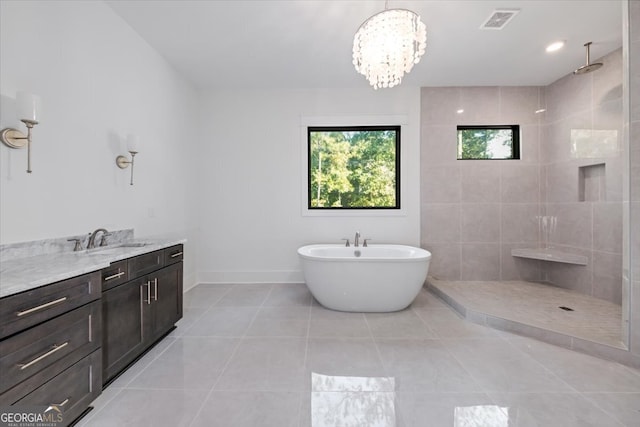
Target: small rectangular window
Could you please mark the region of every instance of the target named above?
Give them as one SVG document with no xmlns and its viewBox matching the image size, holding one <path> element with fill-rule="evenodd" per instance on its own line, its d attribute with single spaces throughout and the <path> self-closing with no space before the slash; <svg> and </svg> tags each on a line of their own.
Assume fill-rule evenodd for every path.
<svg viewBox="0 0 640 427">
<path fill-rule="evenodd" d="M 457 126 L 457 159 L 461 160 L 474 159 L 480 160 L 487 159 L 520 159 L 520 137 L 519 125 L 483 125 L 481 126 Z"/>
<path fill-rule="evenodd" d="M 400 126 L 342 126 L 338 127 L 308 127 L 308 209 L 400 209 Z"/>
</svg>

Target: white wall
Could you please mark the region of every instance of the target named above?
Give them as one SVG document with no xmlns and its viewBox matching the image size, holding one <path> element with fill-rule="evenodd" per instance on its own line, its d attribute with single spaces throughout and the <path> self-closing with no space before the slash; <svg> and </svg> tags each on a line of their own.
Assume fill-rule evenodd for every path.
<svg viewBox="0 0 640 427">
<path fill-rule="evenodd" d="M 193 207 L 195 198 L 197 123 L 196 115 L 198 99 L 193 88 L 181 77 L 120 18 L 101 2 L 59 1 L 22 2 L 2 1 L 0 5 L 0 126 L 24 126 L 15 119 L 15 94 L 18 89 L 40 94 L 44 104 L 41 123 L 34 128 L 33 174 L 26 174 L 26 151 L 0 146 L 0 243 L 10 243 L 86 233 L 99 227 L 111 229 L 135 228 L 136 237 L 175 232 L 190 238 L 185 274 L 186 287 L 195 280 L 195 259 L 197 223 Z M 140 136 L 140 154 L 136 157 L 135 186 L 128 186 L 129 169 L 121 170 L 115 166 L 115 156 L 126 153 L 125 138 L 128 132 Z"/>
<path fill-rule="evenodd" d="M 198 269 L 200 282 L 302 281 L 296 250 L 302 244 L 325 242 L 339 243 L 342 237 L 352 238 L 356 230 L 373 239 L 373 243 L 403 243 L 418 246 L 420 236 L 419 203 L 420 155 L 419 151 L 420 89 L 405 86 L 389 90 L 355 89 L 281 90 L 217 92 L 204 95 L 202 112 L 203 140 L 200 149 L 199 201 L 201 241 Z M 370 122 L 372 116 L 403 116 L 401 150 L 402 216 L 346 216 L 318 217 L 302 215 L 305 202 L 302 175 L 306 164 L 301 151 L 306 143 L 303 127 L 305 122 L 323 117 L 328 121 L 341 122 L 352 119 Z"/>
<path fill-rule="evenodd" d="M 337 242 L 359 230 L 374 241 L 419 245 L 419 88 L 401 87 L 390 90 L 354 89 L 210 93 L 206 95 L 201 109 L 196 91 L 182 78 L 122 20 L 101 2 L 1 2 L 0 7 L 0 126 L 22 126 L 14 116 L 14 100 L 17 89 L 40 94 L 44 104 L 42 122 L 34 128 L 33 174 L 26 174 L 26 151 L 0 146 L 0 244 L 81 234 L 102 226 L 111 229 L 134 228 L 138 237 L 173 232 L 188 237 L 185 279 L 187 287 L 196 282 L 196 269 L 202 282 L 302 281 L 296 248 L 304 243 Z M 402 141 L 402 215 L 366 217 L 303 217 L 302 148 L 305 144 L 301 124 L 306 118 L 331 117 L 341 120 L 361 117 L 370 121 L 372 116 L 403 116 Z M 129 170 L 119 170 L 114 163 L 116 155 L 125 153 L 124 137 L 131 132 L 141 137 L 140 154 L 136 157 L 135 186 L 128 186 Z"/>
</svg>

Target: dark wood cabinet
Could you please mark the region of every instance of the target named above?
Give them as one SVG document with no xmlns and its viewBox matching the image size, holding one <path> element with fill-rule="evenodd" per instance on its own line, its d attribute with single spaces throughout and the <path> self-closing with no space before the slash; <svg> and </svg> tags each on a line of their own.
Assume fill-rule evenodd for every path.
<svg viewBox="0 0 640 427">
<path fill-rule="evenodd" d="M 115 262 L 104 269 L 0 298 L 0 405 L 56 406 L 63 411 L 64 418 L 59 427 L 70 425 L 88 409 L 91 402 L 100 395 L 103 385 L 116 377 L 170 331 L 182 316 L 183 292 L 183 245 L 176 245 Z"/>
<path fill-rule="evenodd" d="M 9 296 L 1 299 L 0 310 L 0 339 L 69 311 L 99 298 L 101 294 L 101 283 L 99 271 L 65 280 Z"/>
<path fill-rule="evenodd" d="M 182 263 L 178 263 L 169 266 L 157 271 L 149 281 L 150 297 L 150 302 L 147 306 L 149 313 L 148 319 L 149 339 L 154 341 L 171 329 L 174 325 L 182 316 L 182 278 L 183 274 Z"/>
<path fill-rule="evenodd" d="M 171 330 L 182 315 L 183 270 L 182 257 L 182 245 L 176 245 L 171 253 L 179 253 L 180 260 L 175 260 L 178 256 L 171 258 L 173 263 L 165 262 L 167 249 L 153 252 L 126 260 L 128 277 L 132 280 L 109 289 L 103 292 L 102 302 L 103 314 L 103 382 L 106 384 L 112 381 L 143 353 Z"/>
<path fill-rule="evenodd" d="M 129 280 L 128 271 L 128 263 L 126 259 L 121 261 L 113 262 L 109 267 L 104 269 L 101 271 L 102 283 L 102 290 L 103 292 L 114 287 L 127 282 Z"/>
<path fill-rule="evenodd" d="M 127 260 L 128 264 L 128 274 L 130 279 L 134 279 L 162 268 L 164 264 L 164 254 L 163 250 L 158 250 L 131 258 Z"/>
<path fill-rule="evenodd" d="M 105 382 L 115 376 L 134 360 L 144 350 L 145 342 L 142 323 L 143 313 L 143 307 L 142 300 L 147 291 L 142 288 L 147 284 L 143 279 L 138 279 L 113 288 L 103 293 L 102 297 L 103 341 L 102 347 L 103 355 L 103 378 Z"/>
<path fill-rule="evenodd" d="M 0 393 L 3 393 L 60 360 L 65 360 L 69 366 L 97 349 L 101 346 L 101 336 L 94 333 L 101 328 L 101 311 L 100 302 L 96 301 L 69 312 L 8 338 L 0 343 Z"/>
<path fill-rule="evenodd" d="M 17 405 L 47 406 L 56 405 L 64 412 L 63 421 L 57 424 L 62 427 L 70 424 L 87 409 L 90 403 L 101 393 L 102 373 L 101 359 L 102 331 L 101 284 L 99 271 L 29 290 L 3 298 L 0 304 L 0 406 Z"/>
<path fill-rule="evenodd" d="M 101 364 L 101 350 L 96 350 L 88 356 L 82 359 L 37 388 L 14 404 L 24 406 L 45 406 L 54 405 L 63 411 L 63 422 L 55 426 L 67 426 L 86 411 L 89 406 L 101 393 L 102 388 L 100 372 Z M 58 401 L 52 401 L 50 396 L 59 396 Z"/>
<path fill-rule="evenodd" d="M 165 265 L 169 265 L 178 262 L 183 261 L 183 245 L 177 245 L 164 249 L 164 255 Z"/>
</svg>

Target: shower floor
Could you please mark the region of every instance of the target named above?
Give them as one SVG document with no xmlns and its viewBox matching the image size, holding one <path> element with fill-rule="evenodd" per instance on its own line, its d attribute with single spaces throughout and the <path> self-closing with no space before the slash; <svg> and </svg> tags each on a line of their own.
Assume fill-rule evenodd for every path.
<svg viewBox="0 0 640 427">
<path fill-rule="evenodd" d="M 526 335 L 566 347 L 585 346 L 582 340 L 620 349 L 625 349 L 622 337 L 622 313 L 621 306 L 577 292 L 539 283 L 520 281 L 446 281 L 429 278 L 429 287 L 469 320 L 497 328 Z M 559 307 L 569 307 L 572 311 L 564 310 Z"/>
</svg>

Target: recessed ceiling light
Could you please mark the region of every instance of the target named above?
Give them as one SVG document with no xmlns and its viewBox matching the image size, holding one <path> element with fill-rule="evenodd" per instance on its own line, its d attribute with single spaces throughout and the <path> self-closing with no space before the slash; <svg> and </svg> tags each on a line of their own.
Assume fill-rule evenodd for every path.
<svg viewBox="0 0 640 427">
<path fill-rule="evenodd" d="M 563 42 L 565 41 L 557 41 L 550 44 L 546 47 L 546 52 L 548 52 L 548 53 L 557 51 L 563 47 L 565 43 Z"/>
<path fill-rule="evenodd" d="M 455 112 L 458 114 L 462 114 L 464 111 L 464 109 L 459 109 Z"/>
<path fill-rule="evenodd" d="M 536 109 L 535 114 L 539 114 L 545 112 L 546 110 L 545 108 L 541 108 L 537 110 Z"/>
</svg>

